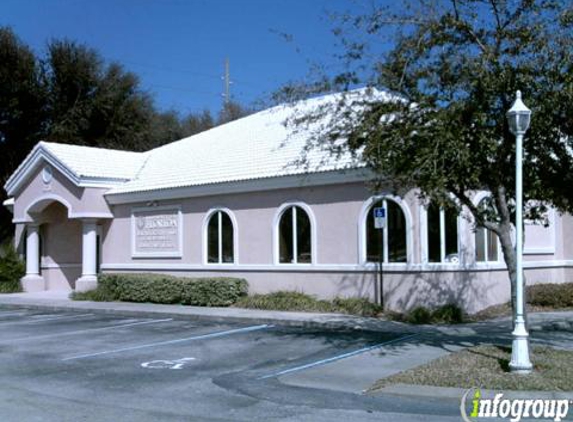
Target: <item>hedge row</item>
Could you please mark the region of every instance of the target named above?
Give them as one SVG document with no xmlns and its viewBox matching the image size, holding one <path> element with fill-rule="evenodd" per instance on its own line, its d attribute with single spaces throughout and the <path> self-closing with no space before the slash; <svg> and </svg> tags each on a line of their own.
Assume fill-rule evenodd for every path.
<svg viewBox="0 0 573 422">
<path fill-rule="evenodd" d="M 178 277 L 160 274 L 129 274 L 104 274 L 99 276 L 97 289 L 84 293 L 74 294 L 73 299 L 100 300 L 111 301 L 115 300 L 135 302 L 147 302 L 167 304 L 180 304 L 198 306 L 229 306 L 233 304 L 240 298 L 247 295 L 248 285 L 247 280 L 235 278 L 194 278 Z"/>
<path fill-rule="evenodd" d="M 573 283 L 561 283 L 559 284 L 550 283 L 546 284 L 538 284 L 526 287 L 526 293 L 527 301 L 532 305 L 542 306 L 556 308 L 562 308 L 573 307 Z"/>
<path fill-rule="evenodd" d="M 286 311 L 315 312 L 326 313 L 330 312 L 364 316 L 376 316 L 383 312 L 383 308 L 365 298 L 342 298 L 338 297 L 331 300 L 320 300 L 313 296 L 301 292 L 291 291 L 279 291 L 267 294 L 257 294 L 241 298 L 234 306 L 238 307 L 254 309 Z"/>
</svg>

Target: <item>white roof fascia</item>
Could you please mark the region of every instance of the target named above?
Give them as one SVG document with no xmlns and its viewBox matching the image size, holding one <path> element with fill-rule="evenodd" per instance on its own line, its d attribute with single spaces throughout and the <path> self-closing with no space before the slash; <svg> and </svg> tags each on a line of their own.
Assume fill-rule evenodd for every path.
<svg viewBox="0 0 573 422">
<path fill-rule="evenodd" d="M 142 202 L 153 200 L 166 200 L 225 194 L 232 194 L 281 189 L 360 182 L 372 179 L 374 173 L 365 168 L 331 171 L 326 172 L 274 177 L 203 185 L 124 193 L 110 194 L 104 194 L 108 203 L 112 205 Z"/>
</svg>

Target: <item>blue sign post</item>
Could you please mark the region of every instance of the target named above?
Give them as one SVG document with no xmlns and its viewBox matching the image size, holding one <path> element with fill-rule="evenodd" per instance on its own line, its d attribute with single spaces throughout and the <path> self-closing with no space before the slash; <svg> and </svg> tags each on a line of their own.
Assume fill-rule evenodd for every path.
<svg viewBox="0 0 573 422">
<path fill-rule="evenodd" d="M 373 209 L 374 225 L 375 229 L 383 230 L 386 229 L 387 223 L 387 213 L 385 207 L 377 207 Z M 380 251 L 379 270 L 379 287 L 380 303 L 384 308 L 384 300 L 383 293 L 384 295 L 383 280 L 384 242 L 384 237 L 382 232 L 381 239 Z"/>
</svg>

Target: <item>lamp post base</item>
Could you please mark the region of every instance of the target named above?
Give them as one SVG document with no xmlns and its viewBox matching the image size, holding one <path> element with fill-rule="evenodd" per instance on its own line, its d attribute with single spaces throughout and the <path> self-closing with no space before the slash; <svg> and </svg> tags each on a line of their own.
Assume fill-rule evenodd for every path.
<svg viewBox="0 0 573 422">
<path fill-rule="evenodd" d="M 532 372 L 533 366 L 530 360 L 528 335 L 523 318 L 524 317 L 518 317 L 515 323 L 515 327 L 513 332 L 512 353 L 511 360 L 509 364 L 510 371 L 513 373 L 522 374 L 527 374 Z"/>
</svg>

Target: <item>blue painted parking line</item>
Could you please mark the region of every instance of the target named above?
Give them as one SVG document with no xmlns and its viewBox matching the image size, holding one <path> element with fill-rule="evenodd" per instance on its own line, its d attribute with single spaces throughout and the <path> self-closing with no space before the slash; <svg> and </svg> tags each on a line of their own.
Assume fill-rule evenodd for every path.
<svg viewBox="0 0 573 422">
<path fill-rule="evenodd" d="M 344 359 L 384 347 L 385 346 L 410 339 L 419 335 L 417 334 L 413 334 L 400 337 L 392 340 L 356 350 L 355 351 L 346 353 L 329 358 L 317 361 L 307 364 L 291 368 L 270 374 L 257 378 L 260 380 L 277 377 L 291 373 L 297 372 L 315 367 L 325 365 L 340 360 Z"/>
<path fill-rule="evenodd" d="M 274 325 L 263 324 L 261 325 L 252 326 L 229 330 L 222 331 L 185 338 L 159 342 L 140 345 L 104 351 L 68 357 L 61 359 L 64 361 L 80 359 L 110 354 L 143 349 L 146 348 L 156 347 L 200 340 L 215 338 L 235 334 L 244 333 L 272 328 Z"/>
</svg>

